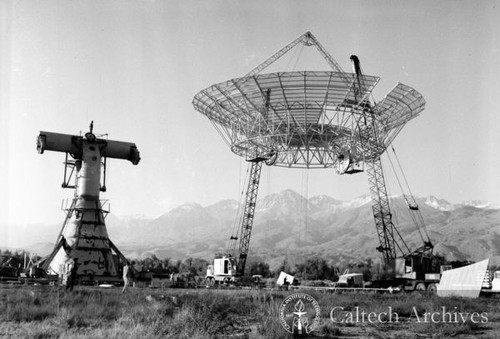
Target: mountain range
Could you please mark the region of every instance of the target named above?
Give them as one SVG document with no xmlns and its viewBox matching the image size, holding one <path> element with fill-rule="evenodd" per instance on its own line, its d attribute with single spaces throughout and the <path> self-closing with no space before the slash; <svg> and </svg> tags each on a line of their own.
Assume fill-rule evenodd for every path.
<svg viewBox="0 0 500 339">
<path fill-rule="evenodd" d="M 325 195 L 307 198 L 291 190 L 285 191 L 260 198 L 256 205 L 254 224 L 250 245 L 249 260 L 262 260 L 268 262 L 272 268 L 276 268 L 286 259 L 290 262 L 299 262 L 310 256 L 320 256 L 340 264 L 360 262 L 381 257 L 375 249 L 379 244 L 372 213 L 370 196 L 365 196 L 349 201 L 341 201 Z M 110 213 L 105 220 L 110 238 L 128 258 L 141 258 L 154 254 L 161 258 L 182 259 L 190 256 L 211 260 L 215 253 L 224 252 L 231 235 L 236 235 L 239 223 L 237 216 L 242 214 L 242 205 L 234 200 L 223 200 L 205 207 L 195 203 L 187 203 L 173 209 L 157 218 L 135 217 L 118 217 Z M 434 252 L 443 255 L 449 260 L 469 260 L 476 261 L 489 257 L 493 264 L 500 264 L 500 207 L 484 201 L 470 201 L 459 204 L 451 204 L 445 200 L 430 196 L 416 199 L 430 238 L 435 247 Z M 422 245 L 422 240 L 410 214 L 404 196 L 394 196 L 389 199 L 394 222 L 411 250 Z M 52 226 L 51 232 L 42 226 L 34 244 L 24 248 L 42 255 L 49 253 L 60 229 Z M 23 239 L 27 242 L 35 239 Z"/>
</svg>

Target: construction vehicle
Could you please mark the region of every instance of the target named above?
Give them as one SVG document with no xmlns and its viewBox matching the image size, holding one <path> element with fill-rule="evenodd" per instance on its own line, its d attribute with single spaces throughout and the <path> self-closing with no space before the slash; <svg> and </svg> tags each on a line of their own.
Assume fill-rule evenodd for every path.
<svg viewBox="0 0 500 339">
<path fill-rule="evenodd" d="M 363 137 L 370 141 L 372 156 L 366 161 L 368 178 L 372 203 L 372 210 L 380 245 L 376 249 L 382 253 L 384 265 L 384 278 L 372 282 L 372 287 L 399 287 L 411 291 L 415 290 L 435 292 L 440 279 L 440 273 L 433 263 L 433 245 L 429 237 L 422 215 L 405 178 L 404 182 L 409 194 L 405 194 L 403 184 L 398 180 L 413 221 L 420 235 L 423 245 L 412 251 L 401 235 L 392 218 L 381 159 L 380 157 L 389 144 L 387 140 L 381 140 L 378 135 L 378 129 L 376 123 L 377 107 L 373 107 L 366 98 L 355 98 L 355 104 L 363 107 L 364 120 Z M 353 55 L 351 59 L 356 79 L 353 83 L 359 88 L 355 92 L 363 93 L 365 85 L 358 57 Z M 423 98 L 419 98 L 421 107 L 426 104 Z M 404 177 L 401 166 L 399 168 Z M 353 173 L 346 170 L 344 173 Z M 349 169 L 349 163 L 345 168 Z"/>
<path fill-rule="evenodd" d="M 57 275 L 51 275 L 46 273 L 46 271 L 39 267 L 38 263 L 35 261 L 37 257 L 36 254 L 30 254 L 24 253 L 24 263 L 21 262 L 22 258 L 21 255 L 14 255 L 0 254 L 0 282 L 5 282 L 11 284 L 15 283 L 20 284 L 26 284 L 33 285 L 31 284 L 46 285 L 56 285 L 59 279 Z"/>
<path fill-rule="evenodd" d="M 213 264 L 207 266 L 206 281 L 208 285 L 220 284 L 221 283 L 227 284 L 235 282 L 237 262 L 236 263 L 236 258 L 229 256 L 223 256 L 218 258 L 214 258 Z"/>
<path fill-rule="evenodd" d="M 379 102 L 371 101 L 370 96 L 380 77 L 362 74 L 359 59 L 355 56 L 350 56 L 354 66 L 354 73 L 346 73 L 312 34 L 306 32 L 267 59 L 244 76 L 212 85 L 198 92 L 193 99 L 193 107 L 209 119 L 230 148 L 232 152 L 247 159 L 252 164 L 245 205 L 239 236 L 232 237 L 234 248 L 223 256 L 218 257 L 207 277 L 210 281 L 224 281 L 243 274 L 248 252 L 261 164 L 294 168 L 333 168 L 340 174 L 351 174 L 363 172 L 366 163 L 373 204 L 373 213 L 380 242 L 379 250 L 383 255 L 386 266 L 393 283 L 409 284 L 409 289 L 434 289 L 438 276 L 431 271 L 433 246 L 423 226 L 419 227 L 424 245 L 414 251 L 410 250 L 393 223 L 380 158 L 407 122 L 417 116 L 425 108 L 425 100 L 419 92 L 409 86 L 399 83 Z M 315 47 L 332 70 L 326 71 L 292 71 L 265 73 L 261 72 L 298 45 Z M 409 204 L 410 211 L 419 222 L 418 206 L 413 200 Z M 238 252 L 235 244 L 239 240 Z"/>
<path fill-rule="evenodd" d="M 250 163 L 246 194 L 244 195 L 245 199 L 243 212 L 240 216 L 240 222 L 235 224 L 235 229 L 230 237 L 225 254 L 216 256 L 212 264 L 207 267 L 206 281 L 208 285 L 213 285 L 216 283 L 234 283 L 239 282 L 245 284 L 260 283 L 259 277 L 252 277 L 252 279 L 244 278 L 244 273 L 248 254 L 256 204 L 262 166 L 262 163 L 270 159 L 267 157 L 256 157 L 246 160 Z"/>
<path fill-rule="evenodd" d="M 7 281 L 11 282 L 14 281 L 18 281 L 19 277 L 19 268 L 11 264 L 14 260 L 14 256 L 2 254 L 1 256 L 0 254 L 0 281 Z M 2 256 L 6 258 L 4 262 L 2 259 Z"/>
<path fill-rule="evenodd" d="M 220 256 L 222 257 L 215 258 L 212 264 L 207 266 L 206 281 L 207 285 L 212 286 L 216 284 L 247 286 L 251 286 L 260 287 L 262 283 L 262 275 L 253 275 L 250 277 L 245 276 L 237 270 L 238 264 L 237 258 L 230 256 Z"/>
<path fill-rule="evenodd" d="M 493 271 L 487 270 L 483 282 L 482 286 L 482 291 L 486 290 L 491 292 L 498 293 L 500 292 L 500 271 L 496 270 L 497 271 Z"/>
</svg>

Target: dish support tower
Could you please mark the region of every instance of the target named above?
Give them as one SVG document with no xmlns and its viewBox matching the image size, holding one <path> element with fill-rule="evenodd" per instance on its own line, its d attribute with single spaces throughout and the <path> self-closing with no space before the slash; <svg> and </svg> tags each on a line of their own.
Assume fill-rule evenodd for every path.
<svg viewBox="0 0 500 339">
<path fill-rule="evenodd" d="M 64 177 L 62 187 L 74 189 L 74 195 L 69 208 L 65 208 L 66 217 L 53 250 L 42 266 L 48 273 L 62 275 L 71 259 L 77 263 L 77 276 L 79 281 L 102 282 L 111 282 L 120 279 L 119 268 L 119 261 L 126 262 L 128 261 L 109 238 L 104 221 L 108 211 L 104 210 L 99 196 L 100 192 L 106 191 L 105 181 L 106 173 L 106 158 L 113 158 L 131 161 L 136 166 L 140 160 L 139 151 L 134 143 L 123 142 L 97 138 L 93 132 L 93 123 L 91 123 L 89 132 L 82 136 L 56 133 L 41 131 L 37 139 L 37 149 L 40 154 L 47 150 L 66 153 Z M 73 175 L 75 176 L 73 185 L 71 183 Z M 68 158 L 69 154 L 73 159 Z"/>
</svg>

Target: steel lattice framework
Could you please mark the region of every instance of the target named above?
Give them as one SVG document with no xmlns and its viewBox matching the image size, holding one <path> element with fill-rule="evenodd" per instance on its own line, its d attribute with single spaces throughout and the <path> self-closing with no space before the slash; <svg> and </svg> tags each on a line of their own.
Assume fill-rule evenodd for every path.
<svg viewBox="0 0 500 339">
<path fill-rule="evenodd" d="M 372 160 L 380 156 L 406 123 L 418 115 L 424 108 L 425 102 L 420 93 L 406 85 L 398 84 L 379 102 L 375 104 L 370 103 L 370 95 L 380 78 L 375 76 L 363 75 L 362 82 L 356 81 L 356 74 L 343 72 L 338 65 L 311 34 L 307 32 L 242 78 L 237 78 L 213 85 L 201 91 L 194 97 L 193 104 L 196 109 L 210 119 L 230 146 L 233 152 L 248 159 L 265 158 L 268 164 L 289 167 L 322 168 L 335 166 L 346 154 L 356 162 Z M 281 72 L 261 74 L 262 70 L 299 42 L 316 46 L 334 71 L 307 71 Z M 375 126 L 377 140 L 371 137 L 372 119 Z M 374 144 L 377 152 L 372 152 Z"/>
<path fill-rule="evenodd" d="M 247 189 L 246 203 L 241 225 L 238 271 L 243 274 L 250 238 L 261 166 L 262 162 L 274 166 L 309 168 L 335 168 L 339 174 L 363 171 L 361 165 L 367 163 L 368 177 L 373 202 L 372 207 L 380 244 L 378 250 L 383 253 L 385 261 L 389 262 L 400 254 L 407 255 L 411 252 L 393 223 L 380 157 L 408 121 L 416 117 L 425 108 L 425 101 L 420 93 L 406 85 L 399 83 L 381 100 L 375 103 L 371 98 L 371 94 L 380 77 L 362 74 L 357 56 L 351 56 L 355 69 L 355 73 L 346 73 L 310 32 L 306 32 L 266 60 L 244 76 L 213 85 L 200 91 L 193 99 L 194 108 L 208 117 L 233 152 L 252 162 L 251 175 Z M 323 71 L 293 71 L 266 73 L 262 71 L 300 43 L 306 46 L 314 46 L 332 69 Z M 432 244 L 428 240 L 423 247 L 414 252 L 418 254 L 432 252 Z"/>
</svg>

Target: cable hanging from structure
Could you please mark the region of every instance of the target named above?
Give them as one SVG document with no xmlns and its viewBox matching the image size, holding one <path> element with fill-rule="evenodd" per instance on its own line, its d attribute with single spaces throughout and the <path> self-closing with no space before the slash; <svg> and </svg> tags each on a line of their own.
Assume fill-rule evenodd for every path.
<svg viewBox="0 0 500 339">
<path fill-rule="evenodd" d="M 413 222 L 416 227 L 423 242 L 429 242 L 429 235 L 427 231 L 423 217 L 419 209 L 418 203 L 417 203 L 411 190 L 402 167 L 398 157 L 395 150 L 393 146 L 391 146 L 395 158 L 404 183 L 404 187 L 400 178 L 389 153 L 390 152 L 386 152 L 390 164 L 406 203 L 411 217 Z"/>
<path fill-rule="evenodd" d="M 236 248 L 238 237 L 239 226 L 241 222 L 242 216 L 242 208 L 244 204 L 245 196 L 245 184 L 248 179 L 250 168 L 249 166 L 246 171 L 245 177 L 241 185 L 241 168 L 240 171 L 240 185 L 241 189 L 240 196 L 238 203 L 238 207 L 236 212 L 236 216 L 233 223 L 230 239 L 228 241 L 226 246 L 226 250 L 227 254 L 235 255 L 236 251 Z"/>
</svg>

